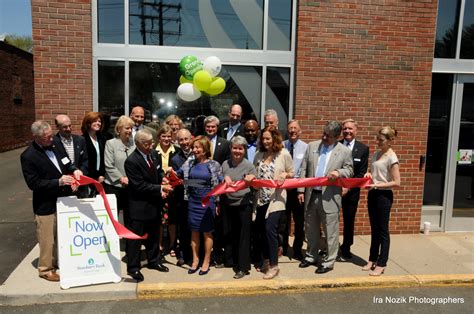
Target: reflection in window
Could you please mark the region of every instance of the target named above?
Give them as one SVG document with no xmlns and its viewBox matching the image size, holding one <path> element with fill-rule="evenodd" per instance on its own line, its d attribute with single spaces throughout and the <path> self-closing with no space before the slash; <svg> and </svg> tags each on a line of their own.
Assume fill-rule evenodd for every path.
<svg viewBox="0 0 474 314">
<path fill-rule="evenodd" d="M 263 15 L 263 0 L 242 1 L 222 0 L 202 0 L 198 1 L 184 0 L 169 0 L 165 2 L 157 0 L 129 0 L 130 22 L 130 44 L 202 47 L 248 49 L 262 49 Z"/>
<path fill-rule="evenodd" d="M 463 26 L 461 43 L 460 58 L 463 59 L 474 59 L 474 0 L 469 1 L 465 1 L 465 5 L 463 21 Z"/>
<path fill-rule="evenodd" d="M 99 106 L 99 111 L 111 117 L 113 123 L 116 119 L 118 117 L 124 114 L 125 109 L 124 104 L 124 62 L 120 61 L 106 61 L 100 60 L 98 63 L 98 72 L 99 100 L 98 98 Z"/>
<path fill-rule="evenodd" d="M 443 74 L 433 73 L 430 109 L 426 161 L 425 178 L 423 201 L 423 205 L 433 205 L 442 206 L 443 202 L 444 186 L 445 178 L 448 143 L 450 116 L 452 96 L 453 74 Z"/>
<path fill-rule="evenodd" d="M 455 58 L 456 52 L 456 43 L 457 39 L 459 18 L 460 4 L 460 0 L 456 1 L 450 0 L 439 0 L 438 7 L 435 52 L 435 58 Z"/>
<path fill-rule="evenodd" d="M 124 0 L 97 0 L 98 14 L 98 43 L 124 43 Z"/>
<path fill-rule="evenodd" d="M 229 66 L 224 66 L 219 76 L 226 80 L 226 90 L 219 95 L 211 97 L 204 95 L 194 102 L 183 102 L 177 99 L 176 92 L 179 85 L 180 72 L 176 63 L 169 63 L 130 62 L 130 84 L 130 108 L 139 105 L 145 108 L 147 121 L 154 120 L 164 121 L 171 114 L 177 114 L 190 129 L 197 134 L 202 133 L 202 128 L 198 127 L 202 117 L 213 114 L 220 118 L 222 123 L 226 123 L 228 119 L 228 109 L 232 104 L 237 103 L 243 107 L 243 119 L 255 118 L 260 114 L 261 98 L 261 80 L 262 72 L 261 67 Z"/>
<path fill-rule="evenodd" d="M 292 0 L 274 0 L 269 2 L 269 11 L 268 34 L 268 41 L 267 48 L 270 50 L 282 50 L 289 51 L 291 48 L 291 27 L 292 5 Z"/>
<path fill-rule="evenodd" d="M 267 70 L 266 99 L 266 109 L 273 109 L 277 112 L 279 119 L 279 129 L 286 130 L 286 124 L 288 120 L 289 112 L 289 102 L 290 80 L 290 68 L 272 67 L 268 67 Z"/>
</svg>

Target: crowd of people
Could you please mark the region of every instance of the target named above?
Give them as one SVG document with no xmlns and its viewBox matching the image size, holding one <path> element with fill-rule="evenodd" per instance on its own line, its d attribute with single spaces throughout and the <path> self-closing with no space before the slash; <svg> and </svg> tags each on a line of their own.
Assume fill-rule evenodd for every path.
<svg viewBox="0 0 474 314">
<path fill-rule="evenodd" d="M 368 209 L 372 234 L 368 264 L 361 268 L 372 276 L 383 275 L 387 263 L 390 243 L 389 220 L 393 197 L 392 189 L 400 185 L 399 161 L 391 146 L 398 132 L 387 125 L 377 133 L 377 148 L 369 165 L 369 147 L 356 139 L 358 123 L 350 118 L 342 122 L 330 121 L 325 125 L 320 140 L 306 143 L 300 139 L 301 127 L 297 120 L 288 121 L 286 133 L 279 130 L 278 114 L 272 109 L 265 111 L 263 128 L 254 120 L 242 121 L 242 107 L 236 103 L 228 109 L 228 123 L 221 124 L 216 116 L 206 116 L 203 121 L 204 135 L 192 135 L 177 115 L 171 115 L 161 124 L 144 125 L 145 110 L 139 106 L 133 107 L 129 117 L 123 115 L 116 121 L 113 138 L 105 135 L 103 115 L 98 112 L 89 112 L 84 116 L 81 127 L 82 136 L 74 135 L 69 117 L 61 114 L 55 120 L 57 135 L 47 122 L 40 120 L 33 123 L 31 129 L 34 140 L 21 156 L 21 164 L 26 183 L 33 192 L 33 207 L 40 252 L 38 271 L 41 278 L 52 281 L 59 281 L 56 240 L 56 199 L 61 196 L 95 197 L 98 193 L 93 186 L 77 187 L 72 183 L 83 174 L 101 182 L 107 193 L 116 195 L 118 210 L 126 227 L 138 235 L 148 234 L 147 240 L 127 240 L 125 246 L 128 275 L 139 282 L 145 279 L 141 271 L 141 245 L 145 246 L 148 268 L 163 272 L 170 271 L 164 263 L 172 258 L 190 274 L 205 276 L 212 268 L 232 267 L 235 273 L 234 278 L 239 279 L 249 274 L 252 266 L 267 280 L 279 275 L 278 258 L 283 254 L 300 261 L 299 267 L 304 268 L 315 265 L 317 275 L 332 271 L 336 261 L 345 262 L 352 258 L 351 247 L 353 243 L 355 218 L 360 196 L 360 188 L 347 189 L 337 186 L 318 186 L 306 188 L 248 188 L 212 198 L 203 206 L 202 198 L 221 182 L 230 188 L 240 179 L 248 183 L 256 179 L 274 180 L 280 182 L 290 178 L 372 178 L 368 195 Z M 344 222 L 343 243 L 339 244 L 339 221 L 342 208 Z M 172 186 L 169 177 L 175 174 L 183 180 L 183 185 Z M 294 242 L 289 243 L 293 220 Z M 308 247 L 303 250 L 304 240 Z"/>
</svg>

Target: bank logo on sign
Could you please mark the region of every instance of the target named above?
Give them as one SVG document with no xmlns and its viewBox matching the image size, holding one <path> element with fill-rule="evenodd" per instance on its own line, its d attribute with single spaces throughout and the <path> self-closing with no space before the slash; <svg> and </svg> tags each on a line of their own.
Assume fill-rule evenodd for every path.
<svg viewBox="0 0 474 314">
<path fill-rule="evenodd" d="M 108 215 L 97 215 L 97 217 L 103 221 L 101 222 L 90 222 L 83 220 L 77 216 L 69 217 L 68 225 L 74 235 L 72 239 L 72 244 L 70 244 L 70 256 L 81 256 L 86 250 L 95 248 L 100 253 L 110 253 L 110 243 L 107 239 L 104 232 L 104 224 L 109 226 L 109 219 Z M 92 258 L 87 261 L 91 265 L 95 262 Z"/>
<path fill-rule="evenodd" d="M 89 258 L 88 263 L 90 265 L 94 265 L 94 259 L 93 258 Z"/>
</svg>

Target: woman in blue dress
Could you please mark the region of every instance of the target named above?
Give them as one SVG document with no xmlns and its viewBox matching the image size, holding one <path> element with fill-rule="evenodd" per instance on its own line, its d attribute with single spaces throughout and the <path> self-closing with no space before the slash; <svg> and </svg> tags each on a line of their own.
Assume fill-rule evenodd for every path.
<svg viewBox="0 0 474 314">
<path fill-rule="evenodd" d="M 205 136 L 197 136 L 192 143 L 192 150 L 194 158 L 191 157 L 185 162 L 180 170 L 184 178 L 186 195 L 188 199 L 188 223 L 192 234 L 191 239 L 191 247 L 193 255 L 193 261 L 188 273 L 193 274 L 198 270 L 199 260 L 200 232 L 203 232 L 204 242 L 204 259 L 198 275 L 206 275 L 209 271 L 211 253 L 213 245 L 214 218 L 216 213 L 216 200 L 213 196 L 205 207 L 202 206 L 202 198 L 212 190 L 222 179 L 222 173 L 220 164 L 214 160 L 210 160 L 211 155 L 210 142 Z"/>
</svg>

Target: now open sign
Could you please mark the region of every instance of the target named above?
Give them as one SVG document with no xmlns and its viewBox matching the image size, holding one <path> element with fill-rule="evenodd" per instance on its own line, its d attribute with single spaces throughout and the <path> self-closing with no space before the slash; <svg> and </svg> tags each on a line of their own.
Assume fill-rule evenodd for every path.
<svg viewBox="0 0 474 314">
<path fill-rule="evenodd" d="M 60 273 L 60 287 L 66 289 L 76 286 L 80 286 L 110 282 L 121 282 L 121 269 L 119 239 L 107 213 L 100 195 L 95 198 L 83 199 L 78 199 L 74 196 L 58 198 L 57 205 L 58 250 Z M 107 198 L 115 219 L 117 219 L 116 196 L 108 193 Z"/>
</svg>

